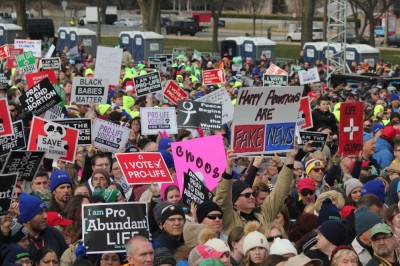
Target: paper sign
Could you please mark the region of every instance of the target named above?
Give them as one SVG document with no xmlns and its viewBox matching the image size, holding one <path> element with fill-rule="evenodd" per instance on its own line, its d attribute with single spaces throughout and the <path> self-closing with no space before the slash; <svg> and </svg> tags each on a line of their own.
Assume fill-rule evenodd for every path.
<svg viewBox="0 0 400 266">
<path fill-rule="evenodd" d="M 10 114 L 8 107 L 8 103 L 6 98 L 2 98 L 4 99 L 0 99 L 0 137 L 9 136 L 13 134 L 13 129 L 12 122 Z"/>
<path fill-rule="evenodd" d="M 147 207 L 146 203 L 136 202 L 127 202 L 125 203 L 109 203 L 87 204 L 82 205 L 82 232 L 83 242 L 86 248 L 86 253 L 90 254 L 103 253 L 125 253 L 125 243 L 131 238 L 137 235 L 140 235 L 146 238 L 149 238 L 149 226 L 147 217 Z"/>
<path fill-rule="evenodd" d="M 16 55 L 16 59 L 18 67 L 26 73 L 36 72 L 36 59 L 32 51 L 28 51 L 21 54 Z"/>
<path fill-rule="evenodd" d="M 264 74 L 263 77 L 263 82 L 264 86 L 287 86 L 288 84 L 288 76 L 286 75 L 274 75 Z"/>
<path fill-rule="evenodd" d="M 14 45 L 10 45 L 9 49 L 10 53 L 10 55 L 8 59 L 7 60 L 7 68 L 9 69 L 16 68 L 17 66 L 16 55 L 19 54 L 23 53 L 23 49 L 19 48 L 14 48 Z"/>
<path fill-rule="evenodd" d="M 12 124 L 13 128 L 13 134 L 9 136 L 4 137 L 0 137 L 0 156 L 2 156 L 8 153 L 12 150 L 16 150 L 25 148 L 26 146 L 25 141 L 25 137 L 23 127 L 22 120 L 18 120 Z"/>
<path fill-rule="evenodd" d="M 53 53 L 55 49 L 55 47 L 52 43 L 49 48 L 48 46 L 48 49 L 43 51 L 44 53 L 44 58 L 50 58 Z"/>
<path fill-rule="evenodd" d="M 345 155 L 358 155 L 363 148 L 363 117 L 364 107 L 363 102 L 356 102 L 352 103 L 347 102 L 341 103 L 340 110 L 340 119 L 339 134 L 340 134 L 338 154 Z"/>
<path fill-rule="evenodd" d="M 122 171 L 126 179 L 129 184 L 148 184 L 152 182 L 164 183 L 168 183 L 172 182 L 172 178 L 162 156 L 160 152 L 147 152 L 143 153 L 124 153 L 116 154 L 117 159 L 120 165 Z"/>
<path fill-rule="evenodd" d="M 27 84 L 29 88 L 35 85 L 47 77 L 49 80 L 51 84 L 57 83 L 57 78 L 55 74 L 54 70 L 48 69 L 50 70 L 45 70 L 34 73 L 30 73 L 26 74 L 26 78 Z"/>
<path fill-rule="evenodd" d="M 92 126 L 92 140 L 94 141 L 94 145 L 99 148 L 111 152 L 116 153 L 120 153 L 121 148 L 125 147 L 125 145 L 128 140 L 130 129 L 116 124 L 109 121 L 104 120 L 96 118 Z"/>
<path fill-rule="evenodd" d="M 10 56 L 10 51 L 8 45 L 6 44 L 7 45 L 0 46 L 0 59 L 7 58 Z"/>
<path fill-rule="evenodd" d="M 190 128 L 197 129 L 200 125 L 202 129 L 208 130 L 215 129 L 220 130 L 222 125 L 222 104 L 215 104 L 199 102 L 191 101 L 178 101 L 178 115 L 177 120 L 178 128 Z"/>
<path fill-rule="evenodd" d="M 155 92 L 163 90 L 162 89 L 161 80 L 159 72 L 154 72 L 136 77 L 135 76 L 133 80 L 135 85 L 136 91 L 138 97 L 147 95 L 150 91 L 151 93 Z"/>
<path fill-rule="evenodd" d="M 96 104 L 107 103 L 108 91 L 108 79 L 88 77 L 74 77 L 72 85 L 71 98 L 70 102 L 73 102 L 77 104 L 87 104 L 92 103 Z"/>
<path fill-rule="evenodd" d="M 161 68 L 162 67 L 167 67 L 167 58 L 165 57 L 148 57 L 150 68 L 157 69 Z"/>
<path fill-rule="evenodd" d="M 110 85 L 118 85 L 119 83 L 120 73 L 122 60 L 122 56 L 123 50 L 119 48 L 108 47 L 102 46 L 98 46 L 97 51 L 95 71 L 95 77 L 104 79 L 108 77 Z"/>
<path fill-rule="evenodd" d="M 224 70 L 222 69 L 215 69 L 211 70 L 206 70 L 202 71 L 203 83 L 203 85 L 209 85 L 222 83 L 226 82 Z"/>
<path fill-rule="evenodd" d="M 310 99 L 307 95 L 306 97 L 302 97 L 300 101 L 300 105 L 297 118 L 297 125 L 300 130 L 304 130 L 313 127 L 312 112 L 310 103 Z"/>
<path fill-rule="evenodd" d="M 56 120 L 53 122 L 63 125 L 79 130 L 78 145 L 92 144 L 91 143 L 91 119 L 87 118 L 82 118 L 80 119 L 74 119 Z"/>
<path fill-rule="evenodd" d="M 171 143 L 172 150 L 176 171 L 177 178 L 180 190 L 183 191 L 183 187 L 184 173 L 188 173 L 189 169 L 193 171 L 197 177 L 204 181 L 207 188 L 211 191 L 217 186 L 217 184 L 226 168 L 226 155 L 223 140 L 221 135 L 214 135 L 206 137 L 193 139 L 180 142 L 175 142 Z M 212 147 L 212 153 L 210 149 L 205 147 Z"/>
<path fill-rule="evenodd" d="M 52 58 L 42 58 L 41 61 L 41 68 L 44 70 L 50 69 L 61 70 L 61 59 L 58 57 L 54 57 Z"/>
<path fill-rule="evenodd" d="M 65 115 L 63 111 L 62 107 L 58 106 L 60 105 L 55 105 L 44 113 L 44 117 L 42 117 L 46 120 L 55 120 L 62 119 L 66 116 Z"/>
<path fill-rule="evenodd" d="M 308 84 L 314 82 L 319 82 L 320 80 L 318 69 L 315 67 L 307 70 L 302 70 L 298 71 L 299 79 L 301 85 Z"/>
<path fill-rule="evenodd" d="M 147 107 L 140 107 L 141 129 L 141 133 L 144 135 L 158 135 L 160 131 L 169 134 L 177 134 L 178 130 L 177 129 L 177 125 L 175 109 L 174 107 L 163 107 L 159 108 Z"/>
<path fill-rule="evenodd" d="M 204 96 L 199 98 L 195 100 L 199 102 L 204 102 L 217 104 L 221 104 L 222 106 L 222 124 L 223 124 L 227 123 L 233 119 L 234 109 L 234 107 L 228 93 L 225 88 L 221 88 L 221 89 L 214 90 L 213 92 L 209 93 Z"/>
<path fill-rule="evenodd" d="M 176 105 L 177 105 L 179 100 L 186 100 L 187 98 L 187 93 L 175 82 L 171 80 L 169 80 L 166 84 L 163 92 L 165 97 L 167 98 Z"/>
<path fill-rule="evenodd" d="M 5 215 L 10 208 L 10 207 L 13 197 L 15 185 L 17 181 L 18 174 L 16 173 L 13 173 L 9 174 L 0 174 L 0 181 L 1 179 L 0 186 L 0 215 Z"/>
<path fill-rule="evenodd" d="M 271 64 L 269 68 L 266 70 L 266 74 L 270 74 L 272 75 L 276 74 L 279 75 L 288 75 L 288 72 L 285 71 L 274 64 Z"/>
<path fill-rule="evenodd" d="M 312 141 L 313 141 L 312 146 L 313 147 L 317 150 L 322 151 L 325 145 L 328 135 L 327 133 L 316 132 L 308 131 L 300 131 L 301 144 L 299 144 L 299 148 L 302 149 L 307 142 Z"/>
<path fill-rule="evenodd" d="M 199 61 L 202 61 L 202 53 L 200 51 L 194 50 L 192 58 Z"/>
<path fill-rule="evenodd" d="M 14 47 L 17 48 L 22 48 L 24 52 L 28 52 L 30 51 L 32 52 L 34 57 L 41 57 L 41 40 L 15 39 L 14 42 Z"/>
<path fill-rule="evenodd" d="M 11 74 L 12 73 L 8 72 L 6 73 L 0 73 L 0 83 L 5 85 L 8 86 L 9 82 L 9 81 Z"/>
<path fill-rule="evenodd" d="M 11 151 L 6 160 L 2 169 L 2 174 L 7 174 L 18 173 L 18 181 L 24 180 L 31 181 L 35 176 L 43 158 L 44 158 L 45 151 Z"/>
<path fill-rule="evenodd" d="M 189 169 L 188 173 L 184 173 L 184 187 L 182 195 L 182 202 L 188 206 L 191 206 L 191 203 L 194 202 L 198 204 L 200 204 L 204 201 L 212 201 L 213 197 L 213 195 L 211 192 L 204 184 L 194 173 L 194 172 Z"/>
<path fill-rule="evenodd" d="M 166 65 L 168 67 L 172 66 L 173 62 L 173 55 L 171 54 L 155 54 L 155 56 L 156 58 L 161 57 L 165 57 L 167 58 Z"/>
</svg>

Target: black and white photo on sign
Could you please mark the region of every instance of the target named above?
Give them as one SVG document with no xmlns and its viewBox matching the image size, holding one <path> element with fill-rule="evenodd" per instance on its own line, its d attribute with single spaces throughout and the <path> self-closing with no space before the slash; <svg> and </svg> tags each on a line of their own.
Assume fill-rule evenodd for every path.
<svg viewBox="0 0 400 266">
<path fill-rule="evenodd" d="M 42 160 L 44 157 L 45 152 L 41 151 L 11 151 L 8 156 L 7 156 L 3 167 L 1 173 L 4 174 L 18 173 L 18 181 L 22 180 L 31 181 L 36 174 L 40 165 Z"/>
<path fill-rule="evenodd" d="M 22 120 L 18 120 L 20 121 L 17 121 L 12 124 L 13 128 L 13 135 L 4 137 L 0 137 L 0 156 L 4 155 L 8 153 L 12 150 L 17 150 L 22 149 L 26 147 L 24 130 Z"/>
<path fill-rule="evenodd" d="M 196 129 L 200 126 L 205 130 L 220 129 L 222 124 L 222 104 L 216 104 L 200 102 L 190 101 L 178 101 L 178 113 L 177 120 L 178 128 L 191 128 Z"/>
<path fill-rule="evenodd" d="M 319 82 L 320 80 L 318 70 L 316 67 L 305 70 L 301 70 L 298 72 L 300 84 L 302 85 L 307 84 L 314 82 Z"/>
<path fill-rule="evenodd" d="M 74 77 L 72 85 L 71 98 L 70 102 L 74 102 L 77 104 L 87 104 L 91 103 L 98 104 L 107 103 L 108 92 L 109 80 L 105 78 L 80 77 Z"/>
<path fill-rule="evenodd" d="M 135 86 L 137 95 L 139 97 L 147 95 L 149 92 L 154 93 L 152 92 L 162 91 L 162 87 L 161 80 L 159 72 L 154 72 L 147 74 L 138 76 L 133 78 Z"/>
<path fill-rule="evenodd" d="M 128 140 L 130 129 L 105 120 L 96 118 L 92 126 L 92 139 L 94 146 L 100 149 L 115 153 L 119 153 L 121 148 L 125 146 L 125 145 Z"/>
<path fill-rule="evenodd" d="M 55 120 L 53 121 L 62 125 L 68 126 L 76 129 L 79 130 L 78 145 L 91 144 L 91 126 L 92 126 L 90 118 L 83 118 L 79 119 L 71 119 L 59 120 Z"/>
<path fill-rule="evenodd" d="M 175 109 L 174 107 L 164 107 L 160 108 L 146 107 L 141 107 L 140 113 L 141 121 L 141 133 L 144 135 L 158 135 L 160 131 L 163 132 L 165 131 L 166 134 L 177 134 L 177 125 Z"/>
</svg>

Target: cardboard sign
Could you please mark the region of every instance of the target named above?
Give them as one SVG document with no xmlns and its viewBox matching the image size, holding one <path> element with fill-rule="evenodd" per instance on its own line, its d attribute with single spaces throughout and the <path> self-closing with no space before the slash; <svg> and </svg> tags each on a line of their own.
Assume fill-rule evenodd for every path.
<svg viewBox="0 0 400 266">
<path fill-rule="evenodd" d="M 15 121 L 17 122 L 12 123 L 13 130 L 13 134 L 9 136 L 4 137 L 0 137 L 0 156 L 2 156 L 8 153 L 12 150 L 15 150 L 22 149 L 26 147 L 24 131 L 22 120 Z"/>
<path fill-rule="evenodd" d="M 120 73 L 122 60 L 122 56 L 123 50 L 119 48 L 100 46 L 97 47 L 97 52 L 95 70 L 95 78 L 107 78 L 110 85 L 118 85 L 119 83 Z"/>
<path fill-rule="evenodd" d="M 147 216 L 147 207 L 146 203 L 136 202 L 127 202 L 125 203 L 112 203 L 86 204 L 82 205 L 82 232 L 83 242 L 86 248 L 86 252 L 89 254 L 100 253 L 106 253 L 125 252 L 125 243 L 131 238 L 137 235 L 140 235 L 146 238 L 149 238 L 149 226 Z"/>
<path fill-rule="evenodd" d="M 166 57 L 167 61 L 166 59 L 166 67 L 168 67 L 172 66 L 173 62 L 173 55 L 171 54 L 155 54 L 156 59 L 157 58 L 162 57 Z"/>
<path fill-rule="evenodd" d="M 189 169 L 190 169 L 194 172 L 196 176 L 205 181 L 205 186 L 211 191 L 216 187 L 218 182 L 226 168 L 226 155 L 223 140 L 221 135 L 214 135 L 201 138 L 192 139 L 180 142 L 175 142 L 171 143 L 172 152 L 176 169 L 176 173 L 180 191 L 183 191 L 183 187 L 184 173 L 188 173 Z M 207 147 L 212 147 L 212 153 Z"/>
<path fill-rule="evenodd" d="M 168 134 L 177 134 L 178 130 L 177 129 L 177 125 L 175 109 L 174 107 L 163 107 L 159 108 L 147 107 L 140 107 L 141 129 L 141 133 L 144 135 L 157 135 L 160 131 L 164 132 L 164 131 Z"/>
<path fill-rule="evenodd" d="M 16 55 L 16 58 L 18 67 L 26 73 L 36 72 L 36 59 L 32 51 L 28 51 L 21 54 Z"/>
<path fill-rule="evenodd" d="M 13 134 L 13 129 L 12 122 L 10 114 L 8 107 L 8 103 L 6 98 L 2 98 L 4 99 L 0 99 L 0 137 L 2 137 L 9 136 Z"/>
<path fill-rule="evenodd" d="M 66 116 L 65 115 L 63 111 L 62 107 L 58 106 L 60 105 L 55 105 L 44 113 L 44 117 L 42 117 L 46 120 L 55 120 L 62 119 Z"/>
<path fill-rule="evenodd" d="M 307 96 L 303 97 L 302 97 L 300 101 L 300 105 L 297 118 L 297 125 L 299 129 L 299 130 L 303 130 L 314 127 L 313 126 L 312 113 L 312 111 L 310 103 L 310 98 Z"/>
<path fill-rule="evenodd" d="M 276 75 L 264 74 L 263 77 L 263 85 L 266 86 L 287 86 L 288 84 L 288 76 L 286 75 Z"/>
<path fill-rule="evenodd" d="M 76 152 L 79 132 L 77 129 L 69 127 L 50 121 L 45 120 L 34 115 L 32 122 L 31 128 L 31 132 L 28 143 L 28 150 L 33 151 L 39 150 L 46 151 L 45 158 L 54 159 L 58 160 L 59 159 L 67 162 L 74 163 L 74 159 Z"/>
<path fill-rule="evenodd" d="M 8 210 L 9 210 L 13 197 L 15 185 L 17 181 L 18 175 L 17 173 L 13 173 L 9 174 L 0 174 L 0 181 L 1 179 L 0 186 L 0 215 L 5 215 Z"/>
<path fill-rule="evenodd" d="M 7 174 L 18 173 L 18 181 L 24 180 L 31 181 L 35 176 L 37 172 L 45 153 L 44 151 L 11 151 L 6 160 L 2 169 L 2 174 Z"/>
<path fill-rule="evenodd" d="M 161 80 L 159 72 L 153 72 L 151 73 L 135 77 L 133 79 L 136 90 L 137 95 L 138 97 L 147 95 L 150 91 L 151 93 L 155 92 L 163 90 L 162 89 Z"/>
<path fill-rule="evenodd" d="M 293 150 L 295 138 L 295 133 L 297 118 L 303 87 L 259 87 L 247 88 L 243 87 L 239 89 L 233 122 L 233 132 L 231 140 L 231 144 L 236 154 L 264 154 L 282 152 Z"/>
<path fill-rule="evenodd" d="M 14 42 L 14 47 L 17 48 L 22 48 L 24 52 L 27 52 L 31 51 L 32 52 L 34 57 L 41 57 L 41 40 L 37 40 L 19 39 L 15 39 Z"/>
<path fill-rule="evenodd" d="M 202 102 L 221 104 L 222 106 L 222 124 L 223 124 L 227 123 L 233 119 L 234 111 L 234 107 L 231 100 L 229 95 L 225 88 L 221 88 L 209 93 L 202 97 L 198 99 L 195 101 Z"/>
<path fill-rule="evenodd" d="M 7 44 L 5 45 L 0 46 L 0 59 L 7 58 L 10 56 L 10 51 L 8 46 Z"/>
<path fill-rule="evenodd" d="M 320 78 L 319 76 L 318 69 L 315 67 L 307 70 L 302 70 L 298 71 L 299 79 L 301 85 L 308 84 L 314 82 L 320 82 Z"/>
<path fill-rule="evenodd" d="M 74 119 L 56 120 L 53 122 L 63 125 L 79 130 L 78 142 L 78 146 L 79 145 L 91 144 L 91 119 L 87 118 L 83 118 L 79 119 Z"/>
<path fill-rule="evenodd" d="M 299 145 L 299 147 L 301 150 L 308 141 L 313 141 L 312 146 L 312 147 L 316 148 L 316 150 L 322 151 L 325 145 L 328 135 L 327 133 L 316 132 L 308 131 L 300 131 L 299 134 L 300 134 L 301 142 Z"/>
<path fill-rule="evenodd" d="M 96 104 L 107 103 L 108 91 L 108 85 L 109 87 L 108 79 L 87 77 L 74 77 L 72 85 L 71 98 L 70 102 L 73 102 L 77 104 L 87 104 L 92 103 Z"/>
<path fill-rule="evenodd" d="M 34 73 L 30 73 L 26 74 L 26 78 L 27 84 L 29 88 L 35 85 L 41 81 L 46 78 L 48 78 L 51 84 L 57 83 L 57 79 L 54 70 L 45 70 Z"/>
<path fill-rule="evenodd" d="M 194 50 L 192 58 L 196 60 L 201 61 L 202 59 L 202 53 L 200 51 Z"/>
<path fill-rule="evenodd" d="M 50 82 L 48 78 L 45 78 L 37 84 L 32 87 L 20 96 L 20 101 L 23 108 L 25 112 L 31 112 L 35 115 L 39 115 L 45 112 L 62 101 L 61 97 L 58 94 L 55 89 Z"/>
<path fill-rule="evenodd" d="M 61 59 L 58 57 L 54 57 L 52 58 L 42 58 L 41 61 L 41 68 L 44 70 L 50 69 L 61 70 Z"/>
<path fill-rule="evenodd" d="M 204 201 L 212 201 L 213 197 L 213 195 L 211 192 L 204 184 L 194 173 L 193 171 L 189 169 L 188 173 L 184 173 L 184 187 L 183 191 L 182 196 L 183 203 L 187 205 L 188 206 L 190 206 L 192 202 L 194 202 L 198 204 L 200 204 Z"/>
<path fill-rule="evenodd" d="M 341 103 L 340 110 L 340 119 L 339 134 L 340 134 L 338 154 L 345 155 L 358 155 L 363 148 L 363 115 L 364 107 L 363 102 L 356 102 L 352 103 L 347 102 Z"/>
<path fill-rule="evenodd" d="M 288 72 L 285 71 L 274 64 L 271 64 L 269 68 L 267 69 L 265 73 L 271 75 L 276 75 L 274 74 L 281 75 L 288 75 Z"/>
<path fill-rule="evenodd" d="M 124 147 L 127 141 L 129 136 L 130 130 L 129 128 L 118 125 L 109 121 L 104 120 L 96 118 L 92 126 L 92 139 L 95 146 L 101 149 L 114 153 L 119 153 L 122 147 Z"/>
<path fill-rule="evenodd" d="M 8 59 L 7 60 L 7 68 L 9 69 L 16 68 L 17 66 L 16 55 L 19 54 L 23 53 L 23 49 L 21 48 L 14 48 L 14 45 L 10 45 L 9 49 L 10 53 L 10 55 Z"/>
<path fill-rule="evenodd" d="M 196 129 L 200 126 L 205 130 L 217 129 L 217 130 L 221 129 L 222 121 L 222 104 L 215 104 L 199 102 L 191 101 L 178 101 L 178 113 L 177 120 L 178 128 L 191 128 Z"/>
<path fill-rule="evenodd" d="M 178 105 L 178 101 L 181 100 L 186 100 L 187 98 L 187 93 L 175 82 L 171 80 L 169 80 L 166 84 L 163 91 L 165 97 L 175 104 L 176 105 Z"/>
<path fill-rule="evenodd" d="M 116 154 L 117 159 L 120 165 L 122 171 L 126 179 L 129 184 L 148 184 L 152 182 L 157 183 L 168 183 L 172 182 L 172 178 L 162 156 L 160 152 L 146 152 L 142 153 L 126 153 Z"/>
<path fill-rule="evenodd" d="M 209 85 L 222 83 L 226 82 L 224 70 L 222 69 L 215 69 L 211 70 L 206 70 L 202 71 L 203 83 L 203 85 Z"/>
</svg>

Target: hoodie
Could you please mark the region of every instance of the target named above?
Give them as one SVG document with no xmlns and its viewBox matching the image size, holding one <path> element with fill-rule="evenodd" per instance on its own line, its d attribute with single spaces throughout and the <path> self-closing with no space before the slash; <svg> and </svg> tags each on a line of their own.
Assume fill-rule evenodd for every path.
<svg viewBox="0 0 400 266">
<path fill-rule="evenodd" d="M 376 145 L 375 152 L 372 157 L 375 159 L 382 169 L 386 168 L 390 165 L 394 158 L 393 151 L 393 146 L 386 140 L 382 138 L 378 138 L 376 141 Z"/>
</svg>

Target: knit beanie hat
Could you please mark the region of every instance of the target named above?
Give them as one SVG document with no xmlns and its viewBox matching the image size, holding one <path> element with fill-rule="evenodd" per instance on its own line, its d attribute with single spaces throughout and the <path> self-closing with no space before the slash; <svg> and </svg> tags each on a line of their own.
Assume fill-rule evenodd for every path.
<svg viewBox="0 0 400 266">
<path fill-rule="evenodd" d="M 11 233 L 11 235 L 10 242 L 15 243 L 16 243 L 22 240 L 23 238 L 28 237 L 29 234 L 28 229 L 21 224 L 19 223 L 15 220 L 14 219 L 10 227 Z"/>
<path fill-rule="evenodd" d="M 311 171 L 313 169 L 316 167 L 325 167 L 323 162 L 320 160 L 316 159 L 312 159 L 308 161 L 307 161 L 305 165 L 306 172 L 307 176 Z"/>
<path fill-rule="evenodd" d="M 204 245 L 209 246 L 220 252 L 230 252 L 230 248 L 229 247 L 223 240 L 216 238 L 211 238 L 213 239 L 209 239 L 206 243 L 205 241 Z"/>
<path fill-rule="evenodd" d="M 239 196 L 245 189 L 250 188 L 250 185 L 245 182 L 238 180 L 236 181 L 234 181 L 232 187 L 232 202 L 235 203 L 239 197 Z"/>
<path fill-rule="evenodd" d="M 371 129 L 373 134 L 375 135 L 378 131 L 384 129 L 384 127 L 381 123 L 377 123 L 373 125 Z"/>
<path fill-rule="evenodd" d="M 66 171 L 62 170 L 57 170 L 53 172 L 52 171 L 50 178 L 50 191 L 53 192 L 59 185 L 67 183 L 68 184 L 72 185 L 72 184 L 71 180 Z"/>
<path fill-rule="evenodd" d="M 167 150 L 159 150 L 159 151 L 161 154 L 164 160 L 167 167 L 168 168 L 174 167 L 175 166 L 174 163 L 173 157 L 171 153 Z"/>
<path fill-rule="evenodd" d="M 185 245 L 191 248 L 192 248 L 200 244 L 199 241 L 198 237 L 201 231 L 204 229 L 208 228 L 208 226 L 207 225 L 190 222 L 189 221 L 185 223 L 183 229 L 183 238 L 185 242 Z"/>
<path fill-rule="evenodd" d="M 46 204 L 41 200 L 38 198 L 25 193 L 21 193 L 19 199 L 19 209 L 20 213 L 19 220 L 23 223 L 25 223 L 29 221 L 40 212 L 44 209 L 46 208 Z"/>
<path fill-rule="evenodd" d="M 331 199 L 329 198 L 328 198 L 324 200 L 321 206 L 321 208 L 319 212 L 318 221 L 317 219 L 318 226 L 322 224 L 327 221 L 332 220 L 340 220 L 341 218 L 341 216 L 338 208 L 333 204 Z"/>
<path fill-rule="evenodd" d="M 376 196 L 382 203 L 385 203 L 385 186 L 382 180 L 371 180 L 364 184 L 363 188 L 362 189 L 362 195 L 368 194 L 372 194 Z"/>
<path fill-rule="evenodd" d="M 214 211 L 218 211 L 222 213 L 222 210 L 218 204 L 212 201 L 203 201 L 202 203 L 198 205 L 197 210 L 197 217 L 198 223 L 201 223 L 206 216 L 207 215 L 211 212 Z"/>
<path fill-rule="evenodd" d="M 105 115 L 108 110 L 110 109 L 111 105 L 109 104 L 99 104 L 98 106 L 99 114 L 101 115 Z"/>
<path fill-rule="evenodd" d="M 367 206 L 363 206 L 356 210 L 355 215 L 355 228 L 357 236 L 359 236 L 375 225 L 382 222 L 382 219 L 375 213 L 369 210 Z"/>
<path fill-rule="evenodd" d="M 163 224 L 170 216 L 177 215 L 181 215 L 185 220 L 185 215 L 183 210 L 182 207 L 179 206 L 174 204 L 170 204 L 170 205 L 161 210 L 161 224 Z"/>
<path fill-rule="evenodd" d="M 159 152 L 161 150 L 167 150 L 171 148 L 171 143 L 175 142 L 170 138 L 168 137 L 164 137 L 166 138 L 161 138 L 159 142 L 158 148 Z"/>
<path fill-rule="evenodd" d="M 163 265 L 167 264 L 175 266 L 176 265 L 176 261 L 174 258 L 173 254 L 169 249 L 162 247 L 161 248 L 157 248 L 154 252 L 154 259 L 153 266 L 156 266 Z"/>
<path fill-rule="evenodd" d="M 160 202 L 158 202 L 154 208 L 153 212 L 155 221 L 158 225 L 162 223 L 162 218 L 161 213 L 163 209 L 171 204 L 170 202 L 162 201 Z"/>
<path fill-rule="evenodd" d="M 349 196 L 354 189 L 358 187 L 362 188 L 363 186 L 363 185 L 358 179 L 354 178 L 350 178 L 344 183 L 344 187 L 346 192 L 346 196 L 349 197 Z"/>
<path fill-rule="evenodd" d="M 92 194 L 94 196 L 99 196 L 103 198 L 106 202 L 106 203 L 117 202 L 118 198 L 121 194 L 121 192 L 117 189 L 99 189 L 101 190 L 95 189 Z"/>
<path fill-rule="evenodd" d="M 218 259 L 210 258 L 208 259 L 206 259 L 202 261 L 199 265 L 200 266 L 224 266 L 224 263 Z"/>
<path fill-rule="evenodd" d="M 29 251 L 15 243 L 12 243 L 2 247 L 3 263 L 2 265 L 16 265 L 14 261 L 19 260 L 26 257 L 30 258 L 30 256 Z"/>
<path fill-rule="evenodd" d="M 97 174 L 102 174 L 106 179 L 109 185 L 110 183 L 110 176 L 108 172 L 108 171 L 105 170 L 100 168 L 101 169 L 97 169 L 92 172 L 92 176 L 90 177 L 92 177 Z"/>
<path fill-rule="evenodd" d="M 331 220 L 325 222 L 319 227 L 319 231 L 327 240 L 333 244 L 333 245 L 338 246 L 343 244 L 346 238 L 346 234 L 347 230 L 345 223 L 341 220 Z"/>
<path fill-rule="evenodd" d="M 291 254 L 298 255 L 296 248 L 295 248 L 291 242 L 287 239 L 276 238 L 270 248 L 270 252 L 271 256 L 272 254 L 284 256 L 286 254 Z"/>
<path fill-rule="evenodd" d="M 261 233 L 257 231 L 253 231 L 246 235 L 243 244 L 243 254 L 246 255 L 249 250 L 256 247 L 260 247 L 265 248 L 268 252 L 269 250 L 269 246 L 266 237 Z"/>
</svg>

